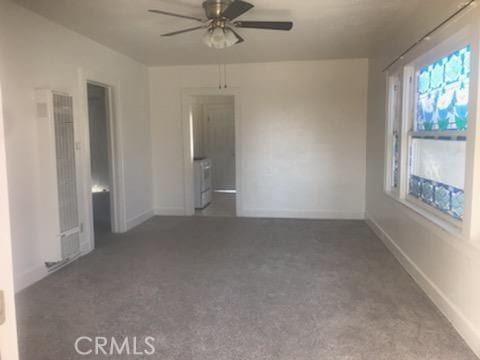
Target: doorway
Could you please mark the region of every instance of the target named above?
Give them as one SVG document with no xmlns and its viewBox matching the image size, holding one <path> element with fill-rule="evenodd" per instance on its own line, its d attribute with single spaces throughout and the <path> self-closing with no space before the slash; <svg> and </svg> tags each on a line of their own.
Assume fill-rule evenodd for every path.
<svg viewBox="0 0 480 360">
<path fill-rule="evenodd" d="M 236 216 L 236 155 L 235 132 L 235 97 L 230 95 L 216 96 L 193 96 L 191 110 L 194 168 L 193 174 L 194 192 L 195 216 L 224 216 L 231 217 Z"/>
<path fill-rule="evenodd" d="M 113 228 L 112 224 L 113 214 L 115 210 L 113 205 L 112 196 L 113 189 L 112 182 L 112 154 L 111 150 L 112 138 L 110 122 L 110 92 L 108 87 L 95 83 L 87 83 L 88 105 L 89 131 L 91 182 L 91 189 L 94 235 L 96 240 L 104 235 L 112 232 Z"/>
</svg>

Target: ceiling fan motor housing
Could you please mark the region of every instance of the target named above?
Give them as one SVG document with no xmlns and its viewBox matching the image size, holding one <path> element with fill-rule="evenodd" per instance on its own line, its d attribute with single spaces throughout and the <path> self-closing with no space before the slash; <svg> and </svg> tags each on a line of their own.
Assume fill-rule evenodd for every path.
<svg viewBox="0 0 480 360">
<path fill-rule="evenodd" d="M 206 0 L 203 4 L 207 18 L 211 20 L 214 19 L 218 19 L 222 17 L 222 15 L 227 8 L 232 4 L 233 0 Z"/>
</svg>

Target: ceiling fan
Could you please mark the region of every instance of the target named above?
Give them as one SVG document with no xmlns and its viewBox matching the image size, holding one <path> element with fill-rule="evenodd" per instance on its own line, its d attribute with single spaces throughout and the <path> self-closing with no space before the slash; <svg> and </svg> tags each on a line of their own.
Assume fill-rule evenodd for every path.
<svg viewBox="0 0 480 360">
<path fill-rule="evenodd" d="M 293 28 L 293 22 L 261 21 L 234 21 L 239 17 L 252 9 L 254 5 L 242 0 L 207 0 L 203 2 L 203 7 L 206 15 L 206 19 L 198 17 L 184 15 L 158 10 L 149 10 L 149 12 L 159 14 L 193 20 L 202 23 L 202 25 L 178 31 L 163 34 L 164 38 L 202 29 L 206 29 L 207 31 L 204 37 L 204 41 L 206 45 L 213 48 L 222 49 L 244 42 L 244 40 L 233 28 L 242 28 L 272 30 L 279 30 L 288 31 Z"/>
</svg>

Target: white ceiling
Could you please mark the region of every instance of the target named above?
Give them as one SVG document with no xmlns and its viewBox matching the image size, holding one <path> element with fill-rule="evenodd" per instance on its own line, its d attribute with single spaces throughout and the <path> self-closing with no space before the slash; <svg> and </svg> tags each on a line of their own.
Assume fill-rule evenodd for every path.
<svg viewBox="0 0 480 360">
<path fill-rule="evenodd" d="M 178 30 L 199 25 L 194 21 L 148 13 L 147 9 L 153 8 L 195 16 L 203 16 L 202 0 L 14 0 L 18 3 L 46 17 L 94 40 L 129 56 L 147 65 L 183 65 L 192 64 L 257 62 L 324 59 L 331 58 L 357 58 L 368 57 L 374 44 L 384 39 L 386 32 L 407 17 L 424 0 L 249 0 L 256 7 L 239 19 L 260 20 L 292 20 L 296 24 L 291 32 L 240 29 L 239 33 L 246 39 L 244 43 L 225 50 L 214 50 L 206 47 L 202 42 L 202 31 L 179 35 L 171 38 L 160 38 L 161 33 Z"/>
</svg>

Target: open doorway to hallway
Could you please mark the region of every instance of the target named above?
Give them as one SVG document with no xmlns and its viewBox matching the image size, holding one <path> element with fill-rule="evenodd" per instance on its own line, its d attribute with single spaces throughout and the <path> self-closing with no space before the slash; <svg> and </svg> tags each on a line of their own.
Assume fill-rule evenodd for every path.
<svg viewBox="0 0 480 360">
<path fill-rule="evenodd" d="M 113 210 L 111 194 L 112 190 L 111 156 L 110 147 L 110 128 L 109 123 L 110 113 L 110 108 L 109 89 L 98 84 L 88 83 L 88 104 L 89 126 L 90 148 L 91 181 L 92 187 L 91 186 L 94 227 L 95 238 L 99 235 L 112 232 L 112 214 Z"/>
<path fill-rule="evenodd" d="M 236 165 L 235 142 L 235 96 L 197 96 L 193 97 L 192 112 L 193 145 L 194 165 L 194 192 L 195 214 L 201 216 L 236 216 Z"/>
</svg>

